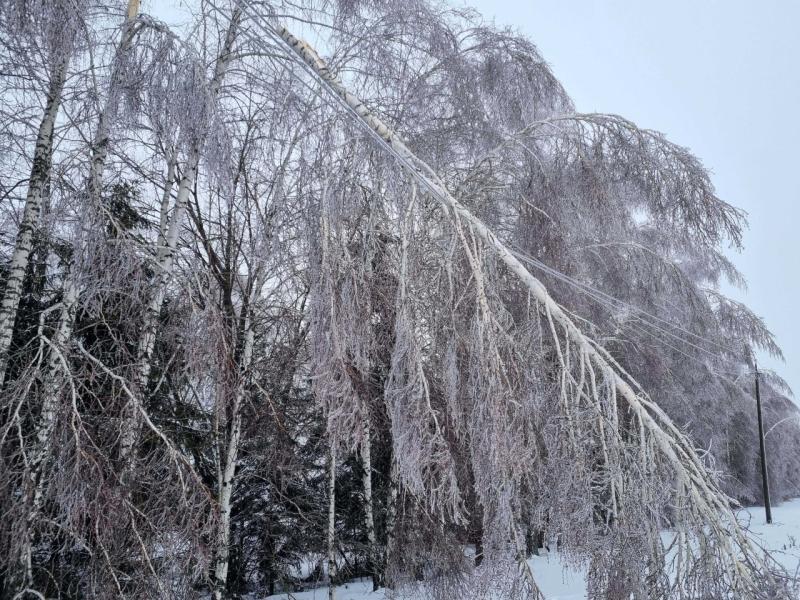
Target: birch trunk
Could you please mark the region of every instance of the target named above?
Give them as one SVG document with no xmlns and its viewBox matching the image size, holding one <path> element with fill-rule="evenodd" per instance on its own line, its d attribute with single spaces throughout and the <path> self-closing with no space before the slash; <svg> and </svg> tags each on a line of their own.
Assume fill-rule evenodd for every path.
<svg viewBox="0 0 800 600">
<path fill-rule="evenodd" d="M 110 122 L 112 115 L 113 96 L 119 77 L 117 62 L 122 54 L 129 50 L 135 36 L 135 29 L 133 23 L 138 13 L 139 4 L 138 0 L 129 0 L 126 17 L 122 27 L 122 36 L 116 51 L 110 86 L 106 102 L 98 117 L 98 125 L 90 150 L 90 173 L 88 181 L 88 193 L 90 205 L 94 209 L 100 206 L 101 201 L 103 173 L 108 154 L 108 147 L 110 140 Z M 49 414 L 48 407 L 53 404 L 55 394 L 58 388 L 57 375 L 60 363 L 58 352 L 62 350 L 71 337 L 74 325 L 75 307 L 79 292 L 74 270 L 70 269 L 66 276 L 63 288 L 64 301 L 56 334 L 51 342 L 55 352 L 51 352 L 46 370 L 45 387 L 42 416 Z M 46 443 L 50 438 L 38 436 L 40 442 Z"/>
<path fill-rule="evenodd" d="M 116 49 L 108 94 L 105 104 L 98 117 L 98 124 L 91 148 L 91 160 L 88 187 L 90 201 L 97 207 L 101 200 L 103 172 L 106 162 L 110 140 L 110 125 L 113 118 L 114 105 L 115 101 L 114 94 L 120 79 L 119 68 L 119 60 L 131 47 L 136 34 L 136 28 L 134 22 L 137 16 L 139 4 L 138 0 L 129 0 L 126 18 L 122 26 L 122 33 L 120 42 Z"/>
<path fill-rule="evenodd" d="M 177 197 L 172 217 L 164 239 L 164 245 L 158 248 L 156 261 L 158 276 L 156 288 L 145 309 L 143 331 L 137 346 L 137 370 L 135 374 L 135 387 L 139 396 L 144 396 L 146 392 L 152 365 L 151 361 L 157 333 L 161 308 L 166 294 L 166 286 L 171 277 L 177 240 L 189 197 L 195 181 L 199 163 L 199 150 L 195 148 L 191 150 L 186 168 L 179 182 Z M 122 467 L 123 481 L 128 475 L 140 426 L 139 414 L 133 403 L 128 403 L 123 416 L 120 440 L 119 456 Z"/>
<path fill-rule="evenodd" d="M 45 373 L 42 411 L 40 419 L 40 426 L 37 432 L 37 440 L 40 447 L 49 445 L 57 402 L 57 394 L 60 386 L 59 373 L 63 351 L 72 335 L 79 291 L 75 270 L 69 269 L 64 282 L 62 308 L 55 335 L 51 341 L 51 348 Z M 90 172 L 88 182 L 88 197 L 92 209 L 97 209 L 101 203 L 103 173 L 107 158 L 110 139 L 110 124 L 114 92 L 119 75 L 116 65 L 111 76 L 111 83 L 106 102 L 98 117 L 98 125 L 90 150 Z M 129 50 L 135 36 L 135 29 L 133 23 L 137 15 L 139 4 L 137 0 L 129 0 L 126 19 L 122 27 L 122 36 L 115 55 L 115 64 L 121 55 Z"/>
<path fill-rule="evenodd" d="M 331 445 L 329 460 L 328 502 L 328 522 L 327 535 L 328 567 L 328 581 L 329 585 L 328 594 L 328 600 L 335 600 L 335 590 L 334 583 L 337 571 L 335 551 L 335 493 L 336 471 L 336 455 L 335 448 Z"/>
<path fill-rule="evenodd" d="M 364 416 L 363 425 L 363 439 L 361 447 L 361 456 L 363 472 L 363 488 L 365 508 L 365 523 L 368 545 L 368 564 L 372 575 L 373 591 L 377 591 L 381 584 L 380 564 L 378 559 L 374 519 L 374 508 L 372 488 L 371 443 L 371 430 L 368 416 Z"/>
<path fill-rule="evenodd" d="M 79 293 L 78 287 L 75 279 L 70 271 L 67 275 L 64 285 L 63 296 L 60 317 L 54 334 L 50 342 L 50 350 L 43 379 L 42 406 L 36 429 L 36 446 L 31 465 L 32 474 L 38 476 L 39 470 L 49 446 L 58 411 L 58 399 L 62 381 L 60 376 L 63 366 L 64 356 L 63 352 L 72 334 Z M 37 494 L 34 499 L 34 508 L 38 510 L 40 503 L 41 486 L 37 486 Z"/>
<path fill-rule="evenodd" d="M 142 335 L 137 346 L 137 361 L 138 367 L 135 377 L 136 387 L 140 395 L 145 395 L 152 365 L 151 361 L 156 338 L 160 313 L 166 293 L 166 286 L 172 275 L 174 256 L 181 227 L 183 223 L 188 201 L 197 177 L 203 140 L 190 147 L 183 174 L 179 182 L 177 195 L 173 212 L 163 240 L 163 245 L 159 245 L 156 257 L 156 269 L 159 274 L 155 291 L 146 307 Z M 122 479 L 126 479 L 131 466 L 135 444 L 138 437 L 140 423 L 139 414 L 135 407 L 130 402 L 124 411 L 121 429 L 119 457 L 122 465 Z M 213 98 L 217 96 L 232 59 L 232 51 L 241 18 L 241 11 L 236 7 L 232 15 L 223 45 L 215 66 L 214 74 L 210 83 L 210 91 Z"/>
<path fill-rule="evenodd" d="M 395 543 L 395 531 L 397 510 L 398 492 L 397 469 L 393 462 L 390 469 L 389 486 L 389 492 L 386 513 L 386 539 L 381 568 L 382 567 L 383 585 L 388 588 L 392 588 L 392 583 L 388 575 L 389 569 L 389 563 L 391 559 Z"/>
<path fill-rule="evenodd" d="M 37 432 L 37 440 L 40 447 L 49 444 L 56 407 L 56 398 L 60 382 L 58 376 L 61 364 L 61 354 L 72 334 L 79 291 L 74 269 L 70 268 L 64 279 L 62 307 L 55 335 L 51 341 L 51 347 L 45 372 L 42 412 L 40 418 L 40 426 Z M 88 185 L 89 199 L 93 208 L 99 207 L 101 200 L 102 180 L 103 172 L 108 153 L 110 134 L 109 120 L 114 89 L 118 74 L 115 70 L 112 74 L 112 81 L 108 99 L 98 118 L 98 127 L 91 148 L 91 161 Z M 116 52 L 116 58 L 129 49 L 134 37 L 133 19 L 135 19 L 138 8 L 138 1 L 130 0 L 126 20 L 123 26 L 122 38 Z"/>
<path fill-rule="evenodd" d="M 60 106 L 69 58 L 65 56 L 58 64 L 51 75 L 44 113 L 38 131 L 23 215 L 20 225 L 0 308 L 0 387 L 4 383 L 8 363 L 10 348 L 25 274 L 33 244 L 33 235 L 40 222 L 43 198 L 51 175 L 54 131 L 55 123 Z"/>
<path fill-rule="evenodd" d="M 49 453 L 51 437 L 57 417 L 60 381 L 58 377 L 63 357 L 60 349 L 65 347 L 67 341 L 71 335 L 73 321 L 77 305 L 78 291 L 71 278 L 68 274 L 65 286 L 60 318 L 55 333 L 50 341 L 50 349 L 43 379 L 43 400 L 40 414 L 35 426 L 34 446 L 29 453 L 26 480 L 24 484 L 23 504 L 26 508 L 25 525 L 21 534 L 20 551 L 20 564 L 22 573 L 20 577 L 20 590 L 26 589 L 33 583 L 32 562 L 32 540 L 35 524 L 42 506 L 45 479 L 42 472 Z"/>
<path fill-rule="evenodd" d="M 308 44 L 282 26 L 277 28 L 277 34 L 350 110 L 402 164 L 408 171 L 454 218 L 456 224 L 465 223 L 485 243 L 528 290 L 553 324 L 551 328 L 555 335 L 555 324 L 561 327 L 565 335 L 588 361 L 609 379 L 616 393 L 624 399 L 631 410 L 641 421 L 680 478 L 695 489 L 694 499 L 703 513 L 710 518 L 715 509 L 730 515 L 727 498 L 717 490 L 691 444 L 663 411 L 644 394 L 633 390 L 639 386 L 631 378 L 621 375 L 622 369 L 608 354 L 581 331 L 566 312 L 550 295 L 546 287 L 526 269 L 522 263 L 485 223 L 464 206 L 451 194 L 432 168 L 409 149 L 395 132 L 365 106 L 360 99 L 349 91 Z"/>
<path fill-rule="evenodd" d="M 73 332 L 79 294 L 79 287 L 74 269 L 69 268 L 65 276 L 59 319 L 49 345 L 49 351 L 43 378 L 42 401 L 41 411 L 35 425 L 34 447 L 30 453 L 24 502 L 27 507 L 26 524 L 22 537 L 21 562 L 23 566 L 25 587 L 32 583 L 32 536 L 35 523 L 41 509 L 45 479 L 43 471 L 48 456 L 58 411 L 59 395 L 62 381 L 61 372 L 64 367 L 65 350 Z M 88 183 L 88 198 L 93 208 L 99 206 L 101 200 L 102 176 L 107 156 L 110 136 L 110 114 L 115 84 L 119 76 L 116 67 L 112 74 L 108 98 L 98 120 L 98 126 L 90 151 L 90 173 Z M 133 21 L 138 13 L 138 0 L 130 0 L 122 30 L 122 36 L 116 52 L 116 58 L 129 49 L 134 39 Z M 50 129 L 52 139 L 52 123 Z"/>
<path fill-rule="evenodd" d="M 221 459 L 222 464 L 218 472 L 218 503 L 219 517 L 216 541 L 215 555 L 213 596 L 215 600 L 221 600 L 225 597 L 229 564 L 229 556 L 231 509 L 231 502 L 242 427 L 241 408 L 245 391 L 244 380 L 247 376 L 252 359 L 254 336 L 252 320 L 248 315 L 245 320 L 245 329 L 239 378 L 231 410 L 231 418 L 228 437 L 224 455 Z"/>
<path fill-rule="evenodd" d="M 769 576 L 770 571 L 765 560 L 745 535 L 730 508 L 728 498 L 719 489 L 690 441 L 675 425 L 663 410 L 646 395 L 637 384 L 608 353 L 582 332 L 567 313 L 550 295 L 547 289 L 522 263 L 485 223 L 459 202 L 450 192 L 432 168 L 409 149 L 394 131 L 366 107 L 362 101 L 348 90 L 310 46 L 281 25 L 272 30 L 314 73 L 384 148 L 397 159 L 412 177 L 451 214 L 455 227 L 460 229 L 463 223 L 486 245 L 529 292 L 537 302 L 550 327 L 551 335 L 558 345 L 559 331 L 579 355 L 583 363 L 603 374 L 613 392 L 614 405 L 620 398 L 637 419 L 643 431 L 650 439 L 673 470 L 680 487 L 688 500 L 685 510 L 687 514 L 708 524 L 709 535 L 721 544 L 721 551 L 744 586 L 757 586 L 753 573 Z M 594 390 L 590 399 L 598 404 L 602 402 Z M 744 561 L 740 555 L 741 551 L 747 555 Z"/>
</svg>

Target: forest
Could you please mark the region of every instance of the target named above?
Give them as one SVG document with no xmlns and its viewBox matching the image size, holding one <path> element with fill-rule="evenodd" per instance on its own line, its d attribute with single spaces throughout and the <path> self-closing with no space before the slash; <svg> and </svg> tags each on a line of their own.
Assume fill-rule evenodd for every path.
<svg viewBox="0 0 800 600">
<path fill-rule="evenodd" d="M 335 585 L 364 577 L 390 598 L 544 600 L 528 558 L 549 547 L 586 572 L 587 599 L 596 600 L 736 599 L 785 600 L 798 597 L 798 579 L 750 535 L 735 509 L 763 502 L 754 388 L 759 377 L 772 501 L 800 496 L 800 412 L 778 374 L 756 370 L 759 355 L 782 356 L 773 335 L 759 316 L 720 290 L 746 284 L 730 257 L 742 247 L 746 215 L 717 196 L 709 172 L 689 150 L 616 114 L 579 113 L 533 42 L 512 30 L 497 28 L 475 11 L 443 0 L 194 0 L 174 2 L 181 24 L 168 24 L 132 0 L 0 0 L 0 599 L 257 599 L 330 585 L 326 594 L 334 600 Z"/>
</svg>

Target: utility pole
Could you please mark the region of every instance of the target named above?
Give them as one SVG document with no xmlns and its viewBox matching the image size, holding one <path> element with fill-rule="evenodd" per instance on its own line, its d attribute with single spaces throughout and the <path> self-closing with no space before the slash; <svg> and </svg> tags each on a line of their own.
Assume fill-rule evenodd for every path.
<svg viewBox="0 0 800 600">
<path fill-rule="evenodd" d="M 772 524 L 772 519 L 767 466 L 764 429 L 763 426 L 762 407 L 760 395 L 759 380 L 759 373 L 756 361 L 755 363 L 755 389 L 758 423 L 758 430 L 760 446 L 760 454 L 762 478 L 762 487 L 765 506 L 766 518 L 767 524 Z"/>
</svg>

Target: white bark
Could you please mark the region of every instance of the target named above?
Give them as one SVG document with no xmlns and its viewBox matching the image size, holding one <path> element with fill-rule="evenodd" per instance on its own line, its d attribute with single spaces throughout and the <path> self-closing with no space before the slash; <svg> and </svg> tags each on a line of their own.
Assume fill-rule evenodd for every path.
<svg viewBox="0 0 800 600">
<path fill-rule="evenodd" d="M 160 210 L 160 219 L 158 235 L 158 246 L 163 248 L 166 244 L 166 238 L 169 221 L 169 207 L 171 199 L 172 190 L 175 180 L 175 174 L 177 159 L 174 149 L 168 158 L 167 171 L 165 178 L 165 184 L 162 196 Z"/>
<path fill-rule="evenodd" d="M 57 415 L 59 392 L 62 380 L 59 376 L 63 366 L 63 350 L 72 334 L 79 292 L 75 279 L 70 271 L 67 275 L 64 285 L 60 317 L 54 334 L 50 342 L 50 350 L 43 379 L 42 407 L 37 425 L 36 438 L 36 454 L 38 460 L 31 460 L 31 466 L 34 471 L 39 467 L 42 459 L 41 455 L 46 453 L 51 440 L 51 436 Z M 34 504 L 38 509 L 38 503 Z"/>
<path fill-rule="evenodd" d="M 361 457 L 363 472 L 363 484 L 365 519 L 365 523 L 368 545 L 368 558 L 373 580 L 373 591 L 377 590 L 380 584 L 381 577 L 380 570 L 380 562 L 378 558 L 374 520 L 374 508 L 372 488 L 371 431 L 368 415 L 364 415 L 363 424 L 363 440 L 361 446 Z"/>
<path fill-rule="evenodd" d="M 40 414 L 35 425 L 35 436 L 34 445 L 28 455 L 27 475 L 24 487 L 24 504 L 27 508 L 24 528 L 20 545 L 20 560 L 22 571 L 22 589 L 27 588 L 32 582 L 32 540 L 33 530 L 42 505 L 45 479 L 42 472 L 50 450 L 50 442 L 57 418 L 60 382 L 59 373 L 62 367 L 63 355 L 60 349 L 64 347 L 71 334 L 77 303 L 78 289 L 69 273 L 65 285 L 59 321 L 54 334 L 49 343 L 49 353 L 43 379 L 42 405 Z"/>
<path fill-rule="evenodd" d="M 119 78 L 118 62 L 121 56 L 130 50 L 136 34 L 136 28 L 133 23 L 138 13 L 139 0 L 129 0 L 126 18 L 122 26 L 122 32 L 120 41 L 115 53 L 114 65 L 111 75 L 111 81 L 106 102 L 98 117 L 98 124 L 92 144 L 91 153 L 90 171 L 88 184 L 89 196 L 90 201 L 96 205 L 100 204 L 102 189 L 102 179 L 108 153 L 115 92 Z"/>
<path fill-rule="evenodd" d="M 218 471 L 218 502 L 219 518 L 217 526 L 214 573 L 214 600 L 221 600 L 225 595 L 229 562 L 231 503 L 242 425 L 241 408 L 245 392 L 244 380 L 247 376 L 252 359 L 254 339 L 254 333 L 250 316 L 246 316 L 244 338 L 240 368 L 239 380 L 231 408 L 229 432 L 221 467 Z"/>
<path fill-rule="evenodd" d="M 199 167 L 203 140 L 199 140 L 189 151 L 183 174 L 179 182 L 176 201 L 163 244 L 159 246 L 156 258 L 156 269 L 158 273 L 156 288 L 146 308 L 143 326 L 137 349 L 137 362 L 136 385 L 140 396 L 145 394 L 151 369 L 151 363 L 158 327 L 159 316 L 166 292 L 166 286 L 172 275 L 174 256 L 181 227 L 183 223 L 188 201 L 195 183 Z M 237 7 L 232 15 L 223 46 L 215 66 L 215 71 L 210 84 L 211 96 L 216 98 L 232 59 L 232 50 L 241 17 L 241 12 Z M 123 478 L 127 476 L 139 431 L 138 411 L 129 404 L 126 408 L 122 423 L 119 454 L 123 470 Z"/>
<path fill-rule="evenodd" d="M 52 73 L 44 113 L 38 131 L 23 216 L 20 225 L 0 308 L 0 387 L 4 381 L 9 358 L 9 354 L 24 278 L 33 244 L 33 235 L 40 222 L 43 198 L 51 175 L 54 128 L 61 101 L 69 58 L 64 56 Z"/>
<path fill-rule="evenodd" d="M 136 388 L 140 397 L 145 395 L 151 369 L 151 360 L 158 328 L 160 312 L 166 293 L 166 286 L 172 274 L 175 248 L 189 197 L 195 181 L 199 163 L 199 149 L 194 148 L 190 153 L 187 165 L 179 184 L 177 197 L 172 217 L 164 241 L 164 245 L 159 247 L 157 257 L 158 284 L 147 305 L 142 330 L 137 349 L 137 371 L 135 377 Z M 139 433 L 140 423 L 138 411 L 129 403 L 125 410 L 121 431 L 119 456 L 123 467 L 123 476 L 127 476 L 135 445 Z"/>
</svg>

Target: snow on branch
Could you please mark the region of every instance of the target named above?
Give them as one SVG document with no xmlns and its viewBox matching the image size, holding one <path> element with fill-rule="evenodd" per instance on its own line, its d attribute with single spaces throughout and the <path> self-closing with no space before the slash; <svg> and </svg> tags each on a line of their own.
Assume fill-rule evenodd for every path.
<svg viewBox="0 0 800 600">
<path fill-rule="evenodd" d="M 533 276 L 495 233 L 452 195 L 433 169 L 407 147 L 400 137 L 348 89 L 308 44 L 282 26 L 274 30 L 355 119 L 359 120 L 386 151 L 393 155 L 425 193 L 439 201 L 451 218 L 467 252 L 482 310 L 481 322 L 491 329 L 492 310 L 481 289 L 483 272 L 476 239 L 491 252 L 531 298 L 555 348 L 556 377 L 560 384 L 560 410 L 567 423 L 561 435 L 568 437 L 567 445 L 578 455 L 588 451 L 585 439 L 602 451 L 597 467 L 606 479 L 608 535 L 629 531 L 630 520 L 649 519 L 649 540 L 652 545 L 647 569 L 659 571 L 665 559 L 675 563 L 673 590 L 683 598 L 710 593 L 715 597 L 777 598 L 783 593 L 781 569 L 747 537 L 731 509 L 732 501 L 722 493 L 690 441 L 607 352 L 586 336 L 537 278 Z M 580 126 L 594 128 L 595 135 L 632 136 L 652 154 L 681 151 L 663 144 L 660 137 L 640 131 L 619 117 L 568 117 Z M 679 203 L 666 211 L 678 211 L 684 219 L 698 199 L 680 194 L 685 182 L 647 163 L 640 173 L 645 184 L 662 188 L 661 201 Z M 658 526 L 669 523 L 677 532 L 673 545 L 665 552 L 658 541 Z M 728 211 L 729 232 L 735 235 L 736 214 Z M 702 236 L 704 215 L 700 214 L 696 226 Z M 666 516 L 659 514 L 665 505 L 673 507 Z M 485 355 L 498 355 L 489 343 Z M 648 528 L 647 523 L 636 522 L 638 529 Z M 487 334 L 490 343 L 496 334 Z"/>
</svg>

